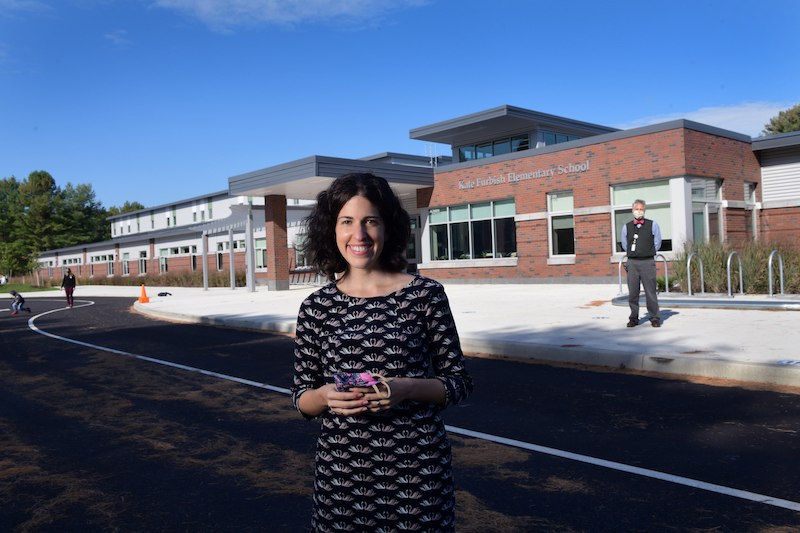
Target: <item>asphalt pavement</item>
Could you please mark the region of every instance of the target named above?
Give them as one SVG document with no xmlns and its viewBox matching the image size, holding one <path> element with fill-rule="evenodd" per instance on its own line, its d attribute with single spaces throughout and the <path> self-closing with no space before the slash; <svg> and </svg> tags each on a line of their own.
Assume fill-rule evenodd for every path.
<svg viewBox="0 0 800 533">
<path fill-rule="evenodd" d="M 797 296 L 660 294 L 662 328 L 650 327 L 642 298 L 640 326 L 626 328 L 629 312 L 627 297 L 617 284 L 465 284 L 444 282 L 464 351 L 547 361 L 572 363 L 794 386 L 800 386 L 800 300 Z M 292 333 L 300 304 L 317 286 L 293 286 L 287 291 L 268 291 L 264 286 L 251 293 L 244 288 L 210 288 L 144 287 L 148 303 L 139 303 L 143 287 L 97 286 L 78 286 L 75 297 L 130 296 L 135 310 L 151 316 L 194 323 Z M 23 294 L 26 298 L 53 297 L 53 292 Z"/>
</svg>

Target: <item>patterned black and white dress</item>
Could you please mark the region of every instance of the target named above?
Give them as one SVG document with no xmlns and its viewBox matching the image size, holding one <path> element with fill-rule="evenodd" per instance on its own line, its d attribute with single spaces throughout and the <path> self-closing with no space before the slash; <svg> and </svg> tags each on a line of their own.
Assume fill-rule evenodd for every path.
<svg viewBox="0 0 800 533">
<path fill-rule="evenodd" d="M 407 400 L 381 413 L 366 412 L 356 416 L 342 416 L 328 411 L 322 415 L 321 433 L 317 445 L 312 520 L 313 531 L 324 533 L 344 531 L 377 533 L 404 532 L 452 532 L 455 505 L 450 446 L 440 411 L 465 399 L 474 386 L 467 371 L 449 304 L 441 283 L 416 276 L 406 287 L 390 295 L 371 298 L 349 297 L 330 284 L 310 295 L 302 304 L 297 321 L 295 355 L 295 370 L 292 394 L 295 408 L 302 393 L 332 382 L 335 372 L 376 372 L 388 377 L 407 377 L 440 379 L 447 390 L 445 407 Z"/>
</svg>

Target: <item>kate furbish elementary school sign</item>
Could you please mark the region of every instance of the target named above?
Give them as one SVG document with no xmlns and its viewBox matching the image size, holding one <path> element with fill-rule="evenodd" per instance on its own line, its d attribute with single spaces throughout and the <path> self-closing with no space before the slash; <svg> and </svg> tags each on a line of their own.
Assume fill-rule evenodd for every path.
<svg viewBox="0 0 800 533">
<path fill-rule="evenodd" d="M 582 163 L 562 165 L 553 168 L 537 170 L 532 172 L 524 173 L 511 173 L 488 177 L 484 179 L 480 178 L 473 180 L 459 180 L 458 185 L 459 190 L 474 189 L 490 186 L 494 186 L 509 183 L 514 183 L 539 178 L 552 178 L 557 175 L 585 172 L 591 168 L 588 160 Z"/>
</svg>

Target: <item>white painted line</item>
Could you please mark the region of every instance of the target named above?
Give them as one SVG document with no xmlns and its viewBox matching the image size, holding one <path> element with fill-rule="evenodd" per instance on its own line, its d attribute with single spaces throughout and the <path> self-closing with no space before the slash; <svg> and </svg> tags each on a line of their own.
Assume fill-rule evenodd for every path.
<svg viewBox="0 0 800 533">
<path fill-rule="evenodd" d="M 800 503 L 790 501 L 674 475 L 574 453 L 489 434 L 451 426 L 445 426 L 447 431 L 451 433 L 485 440 L 505 445 L 593 465 L 704 490 L 720 494 L 795 511 L 800 511 Z M 68 309 L 56 309 L 36 315 L 28 320 L 28 325 L 34 331 L 54 339 L 146 361 L 231 381 L 288 395 L 291 393 L 289 389 L 273 386 L 215 372 L 91 344 L 48 333 L 35 326 L 34 321 L 37 317 Z M 94 304 L 94 302 L 89 301 L 81 307 Z"/>
<path fill-rule="evenodd" d="M 737 489 L 722 486 L 651 470 L 573 453 L 488 434 L 450 426 L 446 426 L 446 430 L 452 433 L 486 440 L 506 445 L 550 455 L 594 465 L 696 488 L 743 499 L 796 511 L 800 511 L 800 503 L 784 500 Z"/>
<path fill-rule="evenodd" d="M 28 324 L 33 331 L 54 339 L 120 355 L 128 356 L 141 360 L 159 364 L 183 370 L 195 372 L 210 376 L 228 380 L 285 394 L 290 394 L 290 390 L 285 388 L 277 387 L 240 378 L 197 368 L 123 351 L 96 345 L 56 335 L 42 330 L 34 324 L 36 318 L 52 313 L 62 311 L 68 311 L 68 309 L 56 309 L 33 316 L 29 319 Z M 86 304 L 78 307 L 93 305 L 95 302 L 88 301 Z"/>
</svg>

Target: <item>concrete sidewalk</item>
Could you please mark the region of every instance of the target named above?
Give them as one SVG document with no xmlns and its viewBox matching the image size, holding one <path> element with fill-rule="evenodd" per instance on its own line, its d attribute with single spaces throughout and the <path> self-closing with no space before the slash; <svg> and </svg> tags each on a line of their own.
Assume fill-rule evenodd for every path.
<svg viewBox="0 0 800 533">
<path fill-rule="evenodd" d="M 626 298 L 615 284 L 496 284 L 484 285 L 450 284 L 444 282 L 455 318 L 464 351 L 565 362 L 796 386 L 800 386 L 800 299 L 751 296 L 706 295 L 693 297 L 677 294 L 660 294 L 663 327 L 653 329 L 643 315 L 637 328 L 626 328 L 629 311 Z M 147 315 L 189 322 L 293 333 L 298 309 L 303 299 L 318 287 L 294 286 L 288 291 L 269 291 L 264 288 L 250 294 L 244 289 L 215 288 L 211 289 L 146 287 L 149 304 L 138 303 L 141 287 L 80 286 L 75 292 L 76 299 L 95 296 L 123 296 L 131 298 L 136 310 Z M 52 296 L 63 297 L 63 293 L 28 293 L 25 298 Z M 727 309 L 718 307 L 746 304 L 750 309 Z M 168 291 L 169 296 L 157 296 Z"/>
</svg>

